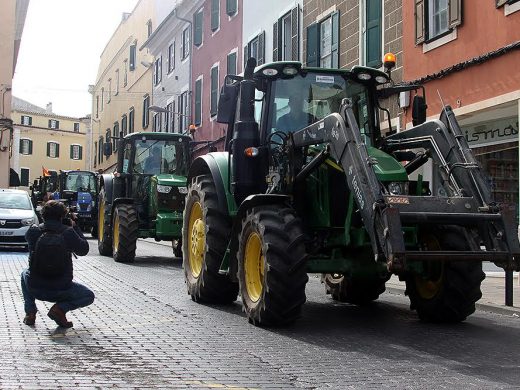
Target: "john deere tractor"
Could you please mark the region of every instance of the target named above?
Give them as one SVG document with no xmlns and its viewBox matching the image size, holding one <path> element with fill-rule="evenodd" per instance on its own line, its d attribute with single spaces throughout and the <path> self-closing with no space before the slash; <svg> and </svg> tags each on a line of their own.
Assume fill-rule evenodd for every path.
<svg viewBox="0 0 520 390">
<path fill-rule="evenodd" d="M 217 120 L 228 125 L 226 151 L 206 154 L 194 160 L 189 171 L 183 228 L 183 259 L 188 292 L 194 301 L 208 303 L 230 303 L 240 293 L 247 318 L 256 325 L 284 325 L 298 318 L 306 298 L 307 273 L 320 273 L 326 289 L 335 300 L 363 305 L 377 299 L 385 289 L 385 283 L 393 273 L 406 282 L 406 291 L 421 320 L 437 322 L 460 322 L 475 311 L 475 301 L 481 297 L 482 261 L 490 261 L 509 270 L 520 268 L 515 219 L 508 206 L 493 202 L 485 177 L 465 139 L 450 107 L 445 107 L 438 120 L 426 121 L 424 90 L 418 85 L 393 85 L 388 72 L 358 65 L 349 70 L 306 68 L 296 61 L 265 64 L 255 69 L 255 60 L 249 59 L 243 77 L 227 76 L 221 92 Z M 379 103 L 402 91 L 415 91 L 414 127 L 405 131 L 382 135 Z"/>
<path fill-rule="evenodd" d="M 100 254 L 113 257 L 116 262 L 134 262 L 137 238 L 154 238 L 158 240 L 171 240 L 175 254 L 180 256 L 182 215 L 186 190 L 186 177 L 190 158 L 189 154 L 190 136 L 171 133 L 151 133 L 143 132 L 128 135 L 119 141 L 117 166 L 115 173 L 101 175 L 99 180 L 98 237 L 98 248 Z M 111 143 L 105 143 L 105 154 L 111 154 Z"/>
</svg>

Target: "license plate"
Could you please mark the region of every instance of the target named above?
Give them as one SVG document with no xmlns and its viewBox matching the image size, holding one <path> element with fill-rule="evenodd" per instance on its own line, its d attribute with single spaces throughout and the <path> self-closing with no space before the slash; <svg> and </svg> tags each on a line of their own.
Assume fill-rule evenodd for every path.
<svg viewBox="0 0 520 390">
<path fill-rule="evenodd" d="M 0 236 L 8 236 L 13 235 L 14 232 L 12 231 L 0 231 Z"/>
<path fill-rule="evenodd" d="M 82 218 L 91 218 L 91 214 L 80 214 L 79 217 Z"/>
</svg>

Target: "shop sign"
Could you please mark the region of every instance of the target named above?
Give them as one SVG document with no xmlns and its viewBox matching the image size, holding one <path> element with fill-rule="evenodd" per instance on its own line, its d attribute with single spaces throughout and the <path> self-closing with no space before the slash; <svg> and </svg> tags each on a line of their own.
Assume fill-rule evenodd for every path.
<svg viewBox="0 0 520 390">
<path fill-rule="evenodd" d="M 492 121 L 479 123 L 474 125 L 461 127 L 467 141 L 471 147 L 483 146 L 508 142 L 518 141 L 519 127 L 518 117 L 511 117 L 506 119 L 500 119 Z"/>
</svg>

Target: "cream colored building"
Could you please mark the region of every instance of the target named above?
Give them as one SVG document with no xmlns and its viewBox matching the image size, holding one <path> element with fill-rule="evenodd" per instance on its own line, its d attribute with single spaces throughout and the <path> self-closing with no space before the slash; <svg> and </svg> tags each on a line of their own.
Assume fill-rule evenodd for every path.
<svg viewBox="0 0 520 390">
<path fill-rule="evenodd" d="M 148 108 L 153 102 L 152 84 L 153 64 L 153 57 L 149 54 L 148 49 L 141 49 L 142 44 L 147 40 L 156 26 L 173 8 L 176 2 L 166 2 L 159 0 L 140 0 L 131 13 L 124 13 L 120 23 L 101 54 L 96 83 L 90 86 L 89 90 L 92 95 L 92 131 L 90 143 L 90 152 L 87 163 L 91 170 L 109 171 L 114 168 L 117 158 L 115 138 L 134 132 L 143 131 L 151 131 L 152 125 Z M 107 159 L 103 152 L 103 143 L 108 140 L 114 145 L 113 154 Z"/>
<path fill-rule="evenodd" d="M 11 166 L 19 175 L 22 189 L 27 189 L 32 182 L 42 174 L 44 168 L 51 171 L 86 169 L 85 147 L 87 135 L 90 129 L 90 117 L 80 118 L 75 118 L 56 114 L 52 112 L 52 106 L 50 102 L 45 109 L 20 99 L 13 97 L 12 107 L 13 135 Z"/>
<path fill-rule="evenodd" d="M 9 185 L 9 173 L 12 137 L 11 102 L 12 79 L 14 74 L 26 16 L 29 0 L 2 0 L 0 10 L 0 188 L 7 188 Z"/>
</svg>

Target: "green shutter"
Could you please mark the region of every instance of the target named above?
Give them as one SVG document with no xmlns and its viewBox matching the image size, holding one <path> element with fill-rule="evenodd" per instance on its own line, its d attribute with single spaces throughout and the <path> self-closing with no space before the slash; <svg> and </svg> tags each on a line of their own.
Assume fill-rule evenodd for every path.
<svg viewBox="0 0 520 390">
<path fill-rule="evenodd" d="M 233 16 L 237 11 L 237 0 L 226 0 L 226 12 L 229 16 Z"/>
<path fill-rule="evenodd" d="M 23 141 L 21 138 L 19 141 L 19 154 L 22 154 L 23 145 Z"/>
<path fill-rule="evenodd" d="M 203 11 L 201 10 L 202 11 L 196 13 L 194 16 L 194 45 L 198 46 L 202 44 L 203 34 Z"/>
<path fill-rule="evenodd" d="M 263 31 L 258 37 L 258 52 L 257 65 L 261 65 L 265 63 L 265 31 Z"/>
<path fill-rule="evenodd" d="M 210 109 L 210 113 L 212 116 L 216 114 L 217 110 L 218 85 L 218 67 L 215 67 L 211 69 L 211 96 Z"/>
<path fill-rule="evenodd" d="M 277 61 L 281 59 L 279 47 L 279 21 L 276 21 L 273 25 L 273 61 Z"/>
<path fill-rule="evenodd" d="M 33 149 L 33 141 L 31 140 L 29 140 L 29 155 L 32 155 Z"/>
<path fill-rule="evenodd" d="M 292 56 L 291 61 L 300 61 L 300 32 L 299 34 L 300 28 L 300 5 L 294 8 L 291 12 L 291 34 Z M 339 32 L 339 25 L 338 30 Z"/>
<path fill-rule="evenodd" d="M 83 147 L 82 146 L 78 146 L 79 148 L 79 160 L 82 160 L 82 151 Z"/>
<path fill-rule="evenodd" d="M 195 86 L 195 125 L 199 126 L 201 123 L 201 117 L 202 113 L 201 111 L 202 105 L 201 107 L 202 91 L 202 80 L 200 79 L 196 81 Z"/>
<path fill-rule="evenodd" d="M 421 43 L 425 41 L 425 26 L 424 19 L 425 17 L 424 0 L 415 0 L 415 41 L 416 45 Z"/>
<path fill-rule="evenodd" d="M 56 145 L 56 156 L 54 157 L 59 158 L 59 146 L 60 146 L 57 142 Z"/>
<path fill-rule="evenodd" d="M 47 149 L 46 153 L 47 157 L 50 157 L 50 144 L 48 141 L 47 145 Z"/>
<path fill-rule="evenodd" d="M 340 36 L 339 38 L 340 30 L 339 17 L 340 15 L 338 10 L 332 14 L 332 28 L 331 53 L 332 56 L 331 65 L 332 68 L 339 68 L 339 46 Z M 382 0 L 375 0 L 380 1 Z"/>
<path fill-rule="evenodd" d="M 212 0 L 211 5 L 211 30 L 214 31 L 218 29 L 219 27 L 219 18 L 220 4 L 220 0 Z"/>
<path fill-rule="evenodd" d="M 75 146 L 71 145 L 70 146 L 70 158 L 72 161 L 73 157 L 73 147 Z"/>
<path fill-rule="evenodd" d="M 319 64 L 318 60 L 319 58 L 319 29 L 317 23 L 313 23 L 307 27 L 306 56 L 306 65 L 309 67 L 317 67 Z"/>
<path fill-rule="evenodd" d="M 365 54 L 365 65 L 376 68 L 380 67 L 382 63 L 381 46 L 381 34 L 382 36 L 381 25 L 382 11 L 381 0 L 367 0 L 366 5 L 367 8 L 366 13 L 366 31 Z"/>
</svg>

